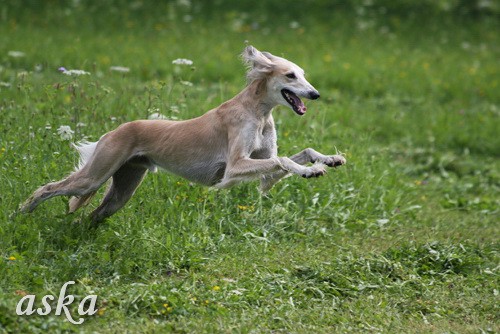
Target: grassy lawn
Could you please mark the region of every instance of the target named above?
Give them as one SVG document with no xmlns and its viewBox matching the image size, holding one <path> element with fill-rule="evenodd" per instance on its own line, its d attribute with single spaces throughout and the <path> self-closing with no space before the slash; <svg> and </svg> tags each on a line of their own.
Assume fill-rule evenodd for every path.
<svg viewBox="0 0 500 334">
<path fill-rule="evenodd" d="M 114 5 L 72 3 L 62 7 L 52 3 L 6 1 L 0 17 L 0 332 L 15 333 L 69 332 L 282 333 L 499 333 L 500 77 L 500 43 L 498 9 L 471 13 L 428 6 L 430 13 L 414 8 L 383 6 L 384 1 L 353 1 L 351 7 L 336 1 L 306 1 L 308 11 L 296 4 L 288 6 L 272 1 L 256 5 L 243 0 L 237 9 L 230 1 L 210 5 L 187 1 L 165 2 L 156 7 L 142 2 L 111 1 Z M 287 58 L 305 69 L 309 81 L 321 92 L 321 100 L 306 102 L 309 111 L 302 118 L 283 106 L 275 109 L 280 156 L 289 156 L 308 146 L 325 153 L 343 152 L 349 163 L 321 178 L 308 180 L 293 176 L 278 183 L 266 197 L 257 192 L 257 181 L 221 191 L 205 188 L 165 173 L 149 174 L 128 205 L 95 230 L 80 221 L 99 203 L 97 198 L 82 212 L 66 216 L 67 199 L 58 197 L 45 203 L 31 215 L 18 214 L 18 206 L 39 186 L 69 174 L 78 160 L 70 144 L 84 139 L 95 140 L 122 123 L 160 113 L 173 120 L 195 117 L 231 98 L 245 86 L 245 70 L 238 56 L 247 43 Z M 77 282 L 68 289 L 78 302 L 91 293 L 98 296 L 98 312 L 74 326 L 62 314 L 16 316 L 16 305 L 25 294 L 37 295 L 37 307 L 44 295 L 58 296 L 62 285 L 70 280 Z M 83 70 L 90 74 L 69 77 L 57 70 L 61 67 Z M 57 131 L 64 125 L 73 131 L 71 140 L 63 138 Z M 193 60 L 192 67 L 172 64 L 178 57 Z M 72 306 L 74 318 L 78 317 L 76 301 Z"/>
</svg>

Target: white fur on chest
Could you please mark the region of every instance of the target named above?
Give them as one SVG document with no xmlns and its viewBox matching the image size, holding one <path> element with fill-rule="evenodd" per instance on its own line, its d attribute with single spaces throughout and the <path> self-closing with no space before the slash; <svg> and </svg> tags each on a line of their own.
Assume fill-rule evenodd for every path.
<svg viewBox="0 0 500 334">
<path fill-rule="evenodd" d="M 258 130 L 260 131 L 256 131 L 253 141 L 253 151 L 258 150 L 260 150 L 264 145 L 264 136 L 261 129 Z"/>
</svg>

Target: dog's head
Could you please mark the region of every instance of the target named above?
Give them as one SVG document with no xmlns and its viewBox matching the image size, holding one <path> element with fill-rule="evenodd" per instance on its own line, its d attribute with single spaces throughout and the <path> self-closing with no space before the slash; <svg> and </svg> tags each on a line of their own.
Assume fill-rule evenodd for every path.
<svg viewBox="0 0 500 334">
<path fill-rule="evenodd" d="M 260 52 L 252 46 L 247 46 L 243 52 L 242 57 L 245 62 L 249 67 L 247 75 L 249 82 L 257 80 L 266 80 L 268 99 L 277 105 L 280 104 L 289 107 L 299 115 L 303 115 L 306 111 L 306 108 L 300 97 L 310 99 L 316 99 L 320 97 L 319 93 L 305 78 L 303 69 L 291 62 L 283 58 L 275 56 L 267 52 Z"/>
</svg>

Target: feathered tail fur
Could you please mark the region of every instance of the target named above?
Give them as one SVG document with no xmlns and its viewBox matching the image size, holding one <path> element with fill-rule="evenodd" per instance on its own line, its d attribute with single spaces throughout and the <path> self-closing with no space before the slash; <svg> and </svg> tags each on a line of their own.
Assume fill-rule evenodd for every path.
<svg viewBox="0 0 500 334">
<path fill-rule="evenodd" d="M 78 170 L 82 169 L 85 164 L 89 161 L 95 151 L 98 142 L 91 142 L 83 141 L 72 145 L 78 152 L 80 156 L 78 166 L 77 164 L 76 170 Z"/>
<path fill-rule="evenodd" d="M 75 168 L 75 170 L 79 170 L 83 168 L 93 155 L 96 149 L 98 142 L 89 142 L 86 141 L 71 145 L 76 149 L 79 154 L 79 160 L 78 164 Z M 95 194 L 95 191 L 84 196 L 78 197 L 71 197 L 69 201 L 69 213 L 73 213 L 81 207 L 88 204 L 89 202 Z"/>
</svg>

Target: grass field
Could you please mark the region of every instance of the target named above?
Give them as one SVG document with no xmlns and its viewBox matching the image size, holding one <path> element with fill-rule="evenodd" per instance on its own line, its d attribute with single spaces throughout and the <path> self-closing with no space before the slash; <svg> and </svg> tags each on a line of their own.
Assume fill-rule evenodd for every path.
<svg viewBox="0 0 500 334">
<path fill-rule="evenodd" d="M 134 333 L 138 332 L 213 333 L 499 333 L 499 311 L 500 43 L 498 11 L 471 13 L 441 9 L 430 14 L 378 5 L 385 1 L 353 1 L 353 7 L 308 1 L 307 11 L 295 4 L 283 12 L 279 2 L 262 2 L 255 11 L 247 0 L 234 9 L 229 2 L 203 6 L 186 1 L 150 6 L 142 2 L 114 1 L 121 6 L 84 6 L 76 1 L 62 7 L 50 1 L 39 9 L 33 1 L 22 5 L 8 0 L 0 16 L 0 332 L 22 333 L 65 332 Z M 65 216 L 67 199 L 57 198 L 45 203 L 31 215 L 20 215 L 17 208 L 38 186 L 69 174 L 78 160 L 69 143 L 85 139 L 93 140 L 122 123 L 160 113 L 173 120 L 195 117 L 231 98 L 245 86 L 244 69 L 238 56 L 247 41 L 256 47 L 288 58 L 305 69 L 309 81 L 321 92 L 321 100 L 307 102 L 308 113 L 301 118 L 285 107 L 275 109 L 280 155 L 291 155 L 308 146 L 326 153 L 344 152 L 349 164 L 314 180 L 290 177 L 275 186 L 267 197 L 258 192 L 256 182 L 217 192 L 165 173 L 149 174 L 129 204 L 97 229 L 78 223 L 99 201 L 77 214 Z M 16 316 L 16 305 L 24 294 L 57 296 L 63 283 L 77 281 L 68 291 L 79 301 L 89 294 L 97 294 L 99 311 L 80 325 L 70 324 L 64 316 Z M 85 70 L 87 75 L 67 76 L 57 70 L 61 68 Z M 193 60 L 192 67 L 171 64 L 177 57 Z M 58 133 L 61 126 L 71 127 L 71 140 Z"/>
</svg>

